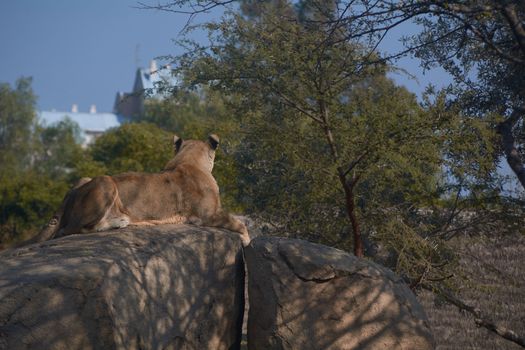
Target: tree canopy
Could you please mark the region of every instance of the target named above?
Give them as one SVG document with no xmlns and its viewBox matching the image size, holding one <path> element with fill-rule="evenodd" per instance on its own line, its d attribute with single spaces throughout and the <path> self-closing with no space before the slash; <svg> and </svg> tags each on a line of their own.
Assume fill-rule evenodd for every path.
<svg viewBox="0 0 525 350">
<path fill-rule="evenodd" d="M 27 167 L 30 162 L 31 147 L 33 146 L 32 131 L 36 124 L 36 118 L 35 107 L 36 99 L 31 88 L 31 79 L 25 78 L 20 78 L 16 83 L 13 89 L 7 84 L 0 84 L 0 161 L 2 164 L 1 172 L 2 176 L 8 176 L 8 171 L 13 170 L 22 170 Z"/>
<path fill-rule="evenodd" d="M 210 47 L 196 46 L 178 59 L 179 69 L 189 87 L 204 86 L 228 96 L 228 103 L 242 127 L 242 144 L 234 151 L 239 170 L 239 199 L 248 208 L 290 235 L 316 240 L 347 249 L 353 248 L 356 255 L 362 255 L 364 248 L 360 236 L 364 233 L 370 251 L 377 244 L 383 244 L 396 255 L 399 271 L 415 278 L 430 268 L 436 276 L 447 274 L 430 267 L 443 265 L 444 253 L 440 249 L 438 233 L 443 222 L 425 219 L 421 208 L 429 209 L 442 199 L 441 195 L 447 191 L 445 169 L 455 170 L 451 155 L 485 149 L 486 135 L 478 133 L 478 140 L 471 145 L 457 142 L 464 136 L 484 129 L 471 123 L 469 128 L 459 122 L 455 113 L 443 114 L 437 105 L 434 110 L 423 108 L 412 94 L 397 86 L 385 76 L 390 68 L 366 45 L 346 40 L 348 33 L 329 19 L 336 15 L 330 7 L 302 9 L 285 1 L 258 4 L 247 13 L 230 12 L 221 22 L 207 24 L 211 39 Z"/>
<path fill-rule="evenodd" d="M 73 141 L 74 126 L 67 122 L 48 128 L 42 128 L 38 123 L 35 108 L 36 99 L 31 87 L 31 79 L 21 78 L 16 83 L 13 89 L 7 84 L 0 85 L 0 160 L 2 164 L 0 168 L 0 243 L 4 243 L 14 239 L 20 239 L 22 235 L 31 232 L 33 228 L 43 223 L 59 204 L 62 197 L 67 188 L 68 171 L 74 159 L 78 158 L 81 147 Z"/>
</svg>

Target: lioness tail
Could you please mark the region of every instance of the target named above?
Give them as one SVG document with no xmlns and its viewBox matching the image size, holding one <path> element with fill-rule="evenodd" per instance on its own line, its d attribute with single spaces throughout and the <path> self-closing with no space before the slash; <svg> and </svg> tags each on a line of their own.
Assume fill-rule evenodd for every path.
<svg viewBox="0 0 525 350">
<path fill-rule="evenodd" d="M 38 234 L 29 239 L 19 243 L 15 244 L 12 248 L 19 248 L 30 244 L 42 242 L 52 239 L 56 234 L 60 226 L 60 216 L 54 215 L 50 221 L 46 225 L 46 226 L 42 228 Z"/>
</svg>

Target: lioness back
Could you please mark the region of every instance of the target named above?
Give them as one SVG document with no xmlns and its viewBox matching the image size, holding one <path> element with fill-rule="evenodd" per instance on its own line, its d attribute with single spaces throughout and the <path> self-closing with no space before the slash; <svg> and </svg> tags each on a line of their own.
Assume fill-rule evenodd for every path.
<svg viewBox="0 0 525 350">
<path fill-rule="evenodd" d="M 198 216 L 201 207 L 205 206 L 207 210 L 215 211 L 219 209 L 220 204 L 218 200 L 219 190 L 217 184 L 212 176 L 189 164 L 182 164 L 172 171 L 154 174 L 134 173 L 127 173 L 113 176 L 124 211 L 134 220 L 160 220 L 176 214 L 186 217 L 193 215 Z"/>
</svg>

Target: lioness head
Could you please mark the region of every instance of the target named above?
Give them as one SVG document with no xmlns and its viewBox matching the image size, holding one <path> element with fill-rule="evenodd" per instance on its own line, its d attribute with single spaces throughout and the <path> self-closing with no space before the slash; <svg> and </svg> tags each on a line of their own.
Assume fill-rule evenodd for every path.
<svg viewBox="0 0 525 350">
<path fill-rule="evenodd" d="M 165 168 L 165 170 L 173 169 L 177 165 L 183 163 L 190 163 L 204 170 L 211 172 L 214 166 L 215 152 L 219 144 L 219 137 L 211 133 L 206 141 L 194 140 L 184 140 L 176 135 L 175 134 L 173 140 L 175 151 L 175 157 L 169 162 Z"/>
</svg>

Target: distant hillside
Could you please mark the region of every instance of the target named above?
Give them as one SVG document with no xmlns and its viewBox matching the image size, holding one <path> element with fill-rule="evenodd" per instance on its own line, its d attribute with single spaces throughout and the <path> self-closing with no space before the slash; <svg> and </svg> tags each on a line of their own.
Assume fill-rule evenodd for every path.
<svg viewBox="0 0 525 350">
<path fill-rule="evenodd" d="M 522 337 L 525 333 L 525 234 L 511 236 L 493 237 L 484 236 L 478 237 L 461 237 L 452 239 L 449 243 L 460 247 L 462 257 L 460 262 L 462 271 L 477 289 L 469 290 L 465 289 L 460 292 L 462 299 L 472 305 L 477 306 L 496 323 L 515 331 Z M 457 308 L 437 299 L 428 292 L 423 292 L 418 296 L 426 309 L 434 332 L 438 350 L 453 349 L 481 349 L 485 350 L 518 349 L 523 349 L 509 341 L 505 340 L 483 328 L 478 328 L 470 315 L 465 312 L 459 312 Z"/>
</svg>

